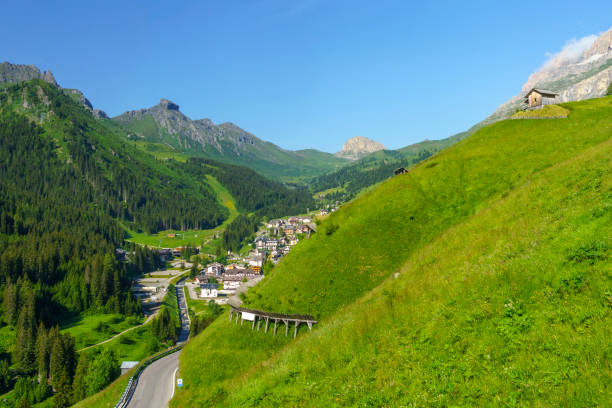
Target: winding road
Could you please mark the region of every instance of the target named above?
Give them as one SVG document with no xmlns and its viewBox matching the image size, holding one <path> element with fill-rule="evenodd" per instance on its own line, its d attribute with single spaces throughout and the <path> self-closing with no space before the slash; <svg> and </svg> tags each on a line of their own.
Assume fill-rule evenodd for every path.
<svg viewBox="0 0 612 408">
<path fill-rule="evenodd" d="M 178 369 L 180 351 L 169 355 L 154 362 L 143 371 L 139 379 L 133 395 L 127 407 L 130 408 L 166 408 L 174 393 L 174 390 Z M 185 299 L 184 284 L 186 277 L 176 283 L 177 293 L 177 298 L 180 310 L 181 328 L 177 345 L 182 344 L 189 338 L 189 332 L 190 322 Z"/>
</svg>

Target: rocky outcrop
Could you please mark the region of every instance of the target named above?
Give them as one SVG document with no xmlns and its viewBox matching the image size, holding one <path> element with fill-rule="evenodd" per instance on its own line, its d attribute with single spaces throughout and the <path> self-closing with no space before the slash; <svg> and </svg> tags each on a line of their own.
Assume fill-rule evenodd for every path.
<svg viewBox="0 0 612 408">
<path fill-rule="evenodd" d="M 385 149 L 385 146 L 380 143 L 365 137 L 359 136 L 350 139 L 346 141 L 342 148 L 342 150 L 336 153 L 337 157 L 345 158 L 351 160 L 357 160 L 371 153 Z"/>
<path fill-rule="evenodd" d="M 76 95 L 79 101 L 95 118 L 99 119 L 108 118 L 107 114 L 102 110 L 98 109 L 94 109 L 91 103 L 84 95 L 80 90 L 76 89 L 64 90 L 71 94 Z"/>
<path fill-rule="evenodd" d="M 521 92 L 499 107 L 485 122 L 490 122 L 508 117 L 521 106 L 523 96 L 530 90 L 537 87 L 550 90 L 559 93 L 558 102 L 576 101 L 604 96 L 609 85 L 612 81 L 612 28 L 594 40 L 590 46 L 583 52 L 576 55 L 561 52 L 547 63 L 539 70 L 533 73 L 522 87 Z"/>
<path fill-rule="evenodd" d="M 34 79 L 40 79 L 59 87 L 51 71 L 45 71 L 41 72 L 35 65 L 24 65 L 14 64 L 7 62 L 2 62 L 0 65 L 0 83 L 10 83 L 26 81 Z"/>
</svg>

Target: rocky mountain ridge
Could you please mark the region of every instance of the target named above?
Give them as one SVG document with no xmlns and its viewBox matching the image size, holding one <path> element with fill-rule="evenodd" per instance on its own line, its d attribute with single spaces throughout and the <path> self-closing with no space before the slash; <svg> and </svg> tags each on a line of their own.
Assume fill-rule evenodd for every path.
<svg viewBox="0 0 612 408">
<path fill-rule="evenodd" d="M 77 100 L 95 117 L 99 119 L 107 117 L 106 113 L 99 109 L 95 109 L 91 103 L 79 89 L 63 89 L 57 82 L 52 72 L 50 71 L 42 71 L 37 67 L 33 65 L 13 64 L 9 62 L 2 62 L 0 65 L 0 84 L 5 83 L 15 83 L 32 80 L 33 79 L 40 79 L 53 85 L 60 89 Z"/>
<path fill-rule="evenodd" d="M 27 65 L 13 64 L 9 62 L 2 62 L 0 65 L 0 83 L 12 83 L 26 81 L 34 79 L 40 79 L 59 87 L 51 71 L 40 71 L 35 65 Z"/>
<path fill-rule="evenodd" d="M 612 82 L 612 27 L 593 41 L 591 45 L 584 51 L 576 56 L 562 52 L 549 61 L 540 69 L 532 74 L 521 88 L 521 92 L 497 108 L 495 112 L 484 121 L 489 122 L 502 119 L 507 117 L 520 107 L 522 99 L 527 92 L 535 87 L 551 90 L 559 94 L 558 101 L 563 102 L 576 101 L 605 96 L 609 84 Z"/>
<path fill-rule="evenodd" d="M 361 136 L 357 136 L 347 140 L 340 151 L 336 153 L 337 157 L 345 158 L 351 160 L 357 160 L 371 153 L 382 150 L 385 150 L 385 146 L 382 144 L 366 137 Z"/>
<path fill-rule="evenodd" d="M 112 119 L 144 141 L 163 144 L 173 149 L 193 155 L 207 157 L 249 167 L 273 179 L 283 179 L 318 175 L 335 169 L 347 161 L 331 154 L 311 149 L 296 151 L 285 150 L 274 144 L 260 139 L 249 132 L 230 122 L 216 124 L 209 118 L 193 120 L 182 113 L 178 104 L 167 99 L 161 99 L 158 104 L 150 108 L 128 111 Z"/>
</svg>

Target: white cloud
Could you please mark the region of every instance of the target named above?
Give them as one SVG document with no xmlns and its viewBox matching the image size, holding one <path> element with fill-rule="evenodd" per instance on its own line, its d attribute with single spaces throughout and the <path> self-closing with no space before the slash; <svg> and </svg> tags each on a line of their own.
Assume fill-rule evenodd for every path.
<svg viewBox="0 0 612 408">
<path fill-rule="evenodd" d="M 582 55 L 593 43 L 598 37 L 598 35 L 592 34 L 579 39 L 573 38 L 567 41 L 560 51 L 556 53 L 547 52 L 546 54 L 547 60 L 541 69 L 545 69 L 561 65 L 564 63 L 573 63 L 578 61 Z"/>
</svg>

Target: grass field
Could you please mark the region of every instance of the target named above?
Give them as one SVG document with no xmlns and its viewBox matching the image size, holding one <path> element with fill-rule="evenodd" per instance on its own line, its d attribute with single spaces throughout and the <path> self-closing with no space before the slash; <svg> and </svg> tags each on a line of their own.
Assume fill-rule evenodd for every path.
<svg viewBox="0 0 612 408">
<path fill-rule="evenodd" d="M 602 406 L 612 405 L 609 328 L 612 324 L 612 281 L 610 256 L 612 245 L 612 97 L 562 105 L 572 112 L 565 120 L 503 121 L 488 126 L 413 168 L 409 174 L 394 177 L 342 207 L 319 225 L 318 233 L 293 249 L 258 286 L 249 291 L 245 305 L 274 312 L 311 313 L 320 320 L 311 334 L 303 326 L 297 340 L 281 335 L 273 336 L 231 323 L 223 316 L 190 342 L 181 353 L 180 366 L 185 386 L 171 403 L 171 407 L 214 406 Z"/>
<path fill-rule="evenodd" d="M 517 112 L 510 117 L 513 119 L 539 119 L 562 118 L 566 118 L 569 114 L 569 110 L 561 106 L 557 105 L 544 105 L 541 109 L 522 111 Z"/>
<path fill-rule="evenodd" d="M 93 345 L 112 337 L 117 334 L 129 328 L 143 323 L 144 317 L 127 316 L 112 314 L 98 314 L 100 315 L 78 316 L 71 320 L 65 322 L 61 327 L 61 333 L 69 332 L 75 339 L 76 350 Z"/>
</svg>

